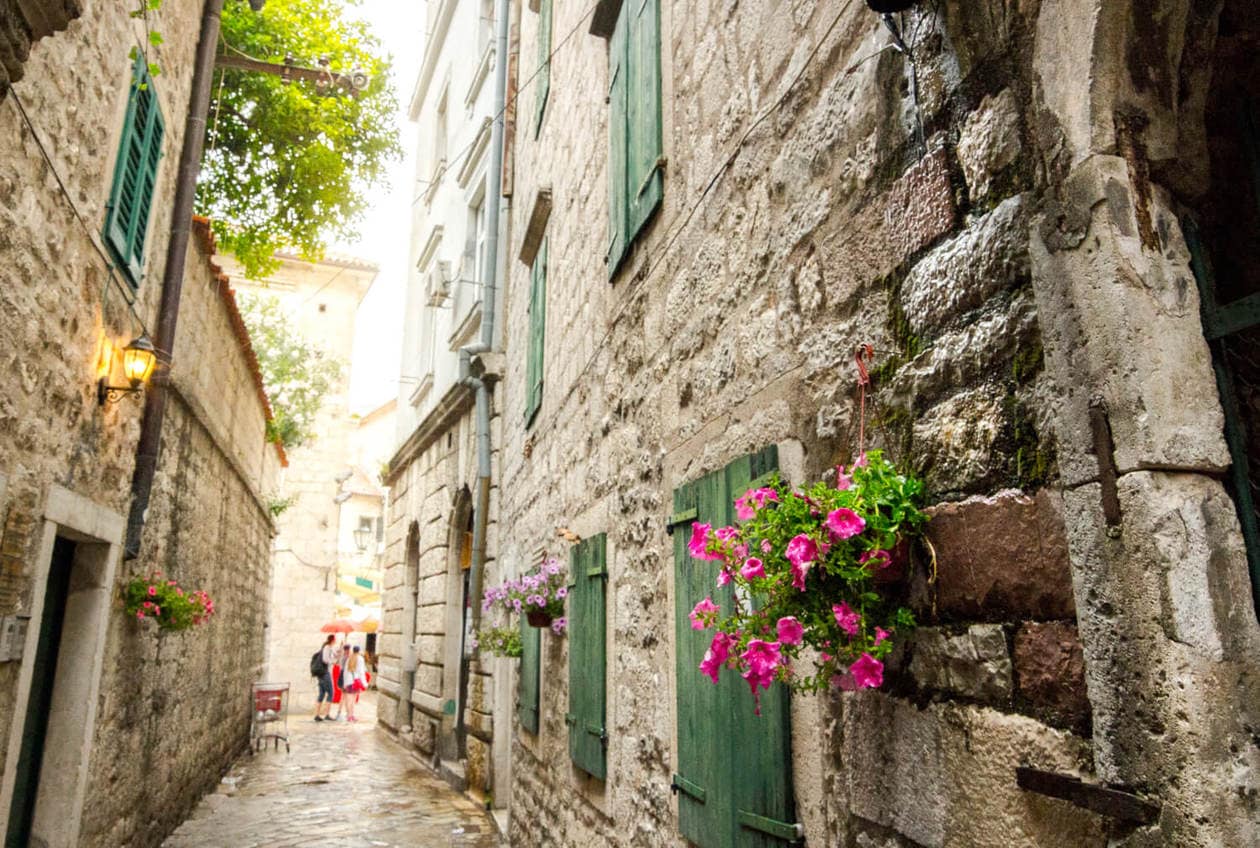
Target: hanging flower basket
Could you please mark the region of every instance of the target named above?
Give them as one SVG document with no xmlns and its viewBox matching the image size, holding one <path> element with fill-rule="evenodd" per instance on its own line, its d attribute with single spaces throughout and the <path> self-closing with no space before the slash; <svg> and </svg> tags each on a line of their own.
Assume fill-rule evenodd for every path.
<svg viewBox="0 0 1260 848">
<path fill-rule="evenodd" d="M 548 558 L 538 569 L 519 578 L 486 589 L 483 594 L 482 611 L 487 612 L 497 605 L 509 613 L 524 615 L 529 625 L 538 628 L 550 627 L 557 635 L 562 634 L 568 625 L 563 610 L 568 591 L 565 565 L 555 558 Z"/>
<path fill-rule="evenodd" d="M 471 647 L 475 650 L 480 650 L 495 656 L 514 658 L 522 657 L 523 649 L 520 628 L 491 627 L 479 630 L 474 637 Z"/>
<path fill-rule="evenodd" d="M 715 596 L 698 601 L 690 615 L 693 630 L 716 630 L 699 670 L 716 683 L 723 668 L 741 673 L 756 698 L 776 680 L 799 692 L 880 687 L 883 681 L 884 659 L 914 626 L 914 616 L 878 587 L 902 579 L 908 563 L 909 539 L 918 534 L 927 517 L 919 508 L 923 489 L 921 482 L 898 471 L 878 450 L 862 455 L 852 469 L 837 468 L 835 483 L 821 482 L 802 492 L 774 478 L 769 485 L 747 491 L 734 501 L 739 524 L 718 529 L 702 523 L 693 524 L 689 550 L 694 559 L 713 561 L 718 565 Z"/>
<path fill-rule="evenodd" d="M 127 616 L 143 624 L 153 623 L 162 631 L 180 631 L 204 624 L 215 614 L 215 603 L 205 591 L 197 590 L 187 592 L 174 580 L 164 579 L 161 572 L 155 572 L 151 577 L 135 576 L 125 586 L 123 592 L 124 606 Z"/>
</svg>

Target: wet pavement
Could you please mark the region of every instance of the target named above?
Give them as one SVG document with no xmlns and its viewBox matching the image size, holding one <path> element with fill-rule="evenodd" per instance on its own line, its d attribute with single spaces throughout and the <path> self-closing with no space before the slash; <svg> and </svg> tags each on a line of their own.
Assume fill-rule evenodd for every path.
<svg viewBox="0 0 1260 848">
<path fill-rule="evenodd" d="M 377 727 L 371 697 L 359 704 L 359 723 L 314 722 L 309 714 L 289 716 L 290 752 L 286 754 L 284 744 L 238 760 L 217 793 L 207 796 L 165 844 L 166 848 L 431 848 L 500 848 L 494 824 L 475 802 L 454 791 Z"/>
</svg>

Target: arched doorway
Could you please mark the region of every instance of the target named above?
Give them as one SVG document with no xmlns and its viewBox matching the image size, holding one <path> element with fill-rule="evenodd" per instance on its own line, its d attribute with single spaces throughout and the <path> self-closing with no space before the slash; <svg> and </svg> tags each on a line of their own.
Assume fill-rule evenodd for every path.
<svg viewBox="0 0 1260 848">
<path fill-rule="evenodd" d="M 400 662 L 399 689 L 395 715 L 395 728 L 411 727 L 413 721 L 411 698 L 414 686 L 417 657 L 416 645 L 419 602 L 420 527 L 418 521 L 412 521 L 409 526 L 404 549 L 404 594 L 399 652 Z"/>
</svg>

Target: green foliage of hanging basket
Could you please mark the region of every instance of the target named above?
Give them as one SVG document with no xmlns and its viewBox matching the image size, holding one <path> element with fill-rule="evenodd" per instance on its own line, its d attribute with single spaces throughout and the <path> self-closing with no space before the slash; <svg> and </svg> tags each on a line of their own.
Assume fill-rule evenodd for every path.
<svg viewBox="0 0 1260 848">
<path fill-rule="evenodd" d="M 126 584 L 123 592 L 126 615 L 144 624 L 152 621 L 162 631 L 183 631 L 204 623 L 215 614 L 215 604 L 208 594 L 202 590 L 186 591 L 174 580 L 165 579 L 159 571 L 148 577 L 137 575 Z"/>
</svg>

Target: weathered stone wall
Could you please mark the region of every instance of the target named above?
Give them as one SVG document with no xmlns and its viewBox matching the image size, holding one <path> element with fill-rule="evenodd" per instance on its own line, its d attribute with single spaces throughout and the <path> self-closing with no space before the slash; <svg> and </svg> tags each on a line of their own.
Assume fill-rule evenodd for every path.
<svg viewBox="0 0 1260 848">
<path fill-rule="evenodd" d="M 153 84 L 167 125 L 145 250 L 144 277 L 134 295 L 111 267 L 100 235 L 133 71 L 129 50 L 147 45 L 143 24 L 131 18 L 126 3 L 85 0 L 80 16 L 63 31 L 32 45 L 22 78 L 0 105 L 0 236 L 0 334 L 5 340 L 0 398 L 0 473 L 8 482 L 0 497 L 0 614 L 30 614 L 49 491 L 59 485 L 112 515 L 126 516 L 142 407 L 135 396 L 99 407 L 95 383 L 102 374 L 121 384 L 121 347 L 155 323 L 201 5 L 197 0 L 168 0 L 148 19 L 165 43 L 147 49 L 162 71 Z M 194 240 L 190 253 L 160 460 L 141 559 L 115 565 L 116 592 L 132 574 L 157 570 L 214 596 L 220 613 L 213 622 L 191 633 L 160 637 L 122 618 L 120 599 L 111 609 L 81 831 L 81 845 L 157 845 L 242 747 L 247 733 L 247 692 L 261 665 L 271 523 L 259 494 L 273 485 L 281 457 L 263 440 L 266 409 L 227 298 L 204 245 Z M 10 741 L 22 662 L 0 663 L 0 692 L 15 708 L 0 713 L 0 746 Z M 12 752 L 0 747 L 0 768 Z M 72 780 L 54 772 L 50 781 Z"/>
<path fill-rule="evenodd" d="M 777 442 L 788 478 L 806 482 L 852 457 L 857 437 L 853 351 L 869 341 L 878 353 L 868 440 L 923 475 L 934 501 L 935 584 L 921 571 L 910 586 L 923 625 L 884 692 L 793 701 L 797 812 L 811 844 L 875 846 L 1244 845 L 1260 825 L 1256 801 L 1256 625 L 1234 510 L 1218 478 L 1228 459 L 1186 251 L 1170 196 L 1149 174 L 1176 172 L 1177 136 L 1193 135 L 1215 15 L 1172 1 L 1151 9 L 1050 0 L 1041 4 L 927 3 L 901 20 L 915 54 L 915 72 L 862 3 L 662 4 L 665 204 L 610 286 L 599 245 L 606 245 L 606 44 L 584 33 L 583 9 L 556 4 L 554 32 L 579 31 L 555 56 L 542 134 L 522 125 L 515 138 L 515 209 L 525 215 L 538 188 L 551 188 L 544 403 L 531 430 L 510 413 L 504 424 L 500 555 L 505 568 L 529 561 L 560 526 L 609 536 L 608 783 L 589 780 L 568 763 L 566 642 L 544 633 L 541 733 L 517 733 L 513 764 L 512 837 L 522 845 L 680 845 L 670 787 L 674 747 L 672 548 L 664 531 L 672 489 L 749 451 Z M 1134 828 L 1015 787 L 1017 765 L 1092 777 L 1163 804 L 1157 825 Z M 524 407 L 529 269 L 514 262 L 506 307 L 509 370 L 495 402 L 511 413 Z M 535 56 L 537 15 L 523 13 L 522 56 Z M 1091 408 L 1102 411 L 1114 444 L 1096 441 Z"/>
</svg>

